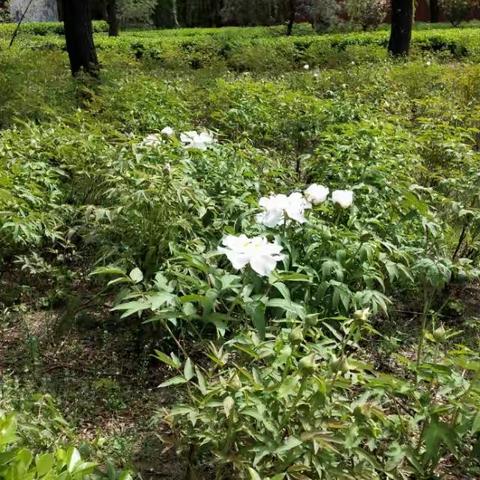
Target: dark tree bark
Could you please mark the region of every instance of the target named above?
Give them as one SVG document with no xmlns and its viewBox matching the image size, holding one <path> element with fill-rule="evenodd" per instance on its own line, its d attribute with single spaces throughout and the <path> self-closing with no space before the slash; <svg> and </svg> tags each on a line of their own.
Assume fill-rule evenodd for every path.
<svg viewBox="0 0 480 480">
<path fill-rule="evenodd" d="M 81 69 L 95 76 L 98 75 L 98 61 L 93 40 L 93 32 L 90 8 L 90 2 L 85 0 L 63 0 L 63 7 L 64 25 L 67 49 L 69 57 L 71 69 L 73 75 L 77 74 Z"/>
<path fill-rule="evenodd" d="M 412 31 L 413 13 L 413 0 L 392 0 L 392 9 L 391 32 L 388 47 L 390 53 L 395 56 L 407 55 L 409 51 Z"/>
<path fill-rule="evenodd" d="M 119 35 L 119 24 L 117 12 L 117 0 L 107 0 L 106 5 L 106 10 L 109 27 L 109 36 L 113 36 L 115 37 Z"/>
<path fill-rule="evenodd" d="M 438 23 L 439 21 L 439 5 L 438 0 L 430 0 L 429 4 L 430 12 L 430 22 L 433 23 Z"/>
<path fill-rule="evenodd" d="M 291 36 L 292 35 L 293 27 L 295 22 L 296 12 L 296 0 L 289 0 L 289 19 L 287 27 L 287 36 Z"/>
</svg>

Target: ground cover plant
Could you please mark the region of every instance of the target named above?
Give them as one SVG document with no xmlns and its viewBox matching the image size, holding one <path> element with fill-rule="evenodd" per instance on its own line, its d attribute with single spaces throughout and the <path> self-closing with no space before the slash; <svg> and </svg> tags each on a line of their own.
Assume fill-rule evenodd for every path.
<svg viewBox="0 0 480 480">
<path fill-rule="evenodd" d="M 70 77 L 59 25 L 27 26 L 11 49 L 5 48 L 9 32 L 1 25 L 0 80 L 0 478 L 126 478 L 309 479 L 434 479 L 477 478 L 480 474 L 479 302 L 480 208 L 478 163 L 480 143 L 480 42 L 476 25 L 416 29 L 410 59 L 391 60 L 386 53 L 386 30 L 317 36 L 304 24 L 287 39 L 281 27 L 124 32 L 117 40 L 105 37 L 103 24 L 96 24 L 96 38 L 102 70 L 100 78 Z"/>
</svg>

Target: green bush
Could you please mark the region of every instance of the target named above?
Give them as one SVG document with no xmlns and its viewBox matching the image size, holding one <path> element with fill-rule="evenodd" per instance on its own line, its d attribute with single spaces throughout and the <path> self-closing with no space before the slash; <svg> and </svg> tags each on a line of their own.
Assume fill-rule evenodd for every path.
<svg viewBox="0 0 480 480">
<path fill-rule="evenodd" d="M 28 22 L 21 25 L 20 35 L 44 36 L 53 35 L 64 35 L 64 27 L 63 23 L 57 22 Z M 16 26 L 15 24 L 6 23 L 0 25 L 0 38 L 11 36 Z M 108 24 L 104 21 L 93 21 L 93 30 L 95 33 L 108 32 Z"/>
<path fill-rule="evenodd" d="M 469 12 L 473 9 L 476 4 L 476 0 L 440 0 L 440 6 L 443 12 L 447 18 L 454 26 L 458 26 L 463 20 L 465 20 Z"/>
<path fill-rule="evenodd" d="M 187 453 L 192 469 L 217 472 L 217 478 L 429 478 L 446 476 L 478 478 L 478 329 L 469 317 L 450 316 L 479 276 L 480 240 L 479 163 L 480 89 L 479 46 L 476 29 L 417 29 L 410 60 L 394 61 L 386 55 L 387 31 L 314 36 L 310 27 L 299 25 L 299 34 L 286 39 L 284 26 L 265 28 L 127 32 L 118 38 L 95 36 L 103 66 L 100 80 L 71 79 L 61 36 L 26 34 L 1 59 L 0 197 L 2 289 L 9 291 L 11 282 L 46 288 L 73 278 L 74 291 L 113 310 L 110 319 L 103 308 L 98 314 L 108 327 L 125 318 L 125 329 L 146 321 L 154 342 L 161 345 L 156 356 L 176 373 L 162 386 L 177 386 L 178 405 L 161 415 L 163 440 Z M 36 461 L 16 455 L 23 449 L 53 459 L 52 474 L 68 475 L 68 463 L 77 456 L 65 446 L 76 443 L 59 421 L 35 417 L 41 428 L 27 437 L 32 417 L 16 404 L 0 405 L 5 412 L 16 412 L 19 440 L 4 447 L 17 467 L 35 475 Z M 118 410 L 122 382 L 94 381 L 108 411 Z M 310 185 L 329 187 L 331 195 L 307 206 Z M 9 296 L 7 309 L 23 308 L 24 296 Z"/>
</svg>

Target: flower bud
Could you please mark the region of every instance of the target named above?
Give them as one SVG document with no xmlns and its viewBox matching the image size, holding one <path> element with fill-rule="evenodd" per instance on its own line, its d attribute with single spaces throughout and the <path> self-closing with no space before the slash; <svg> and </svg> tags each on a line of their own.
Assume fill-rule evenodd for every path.
<svg viewBox="0 0 480 480">
<path fill-rule="evenodd" d="M 433 337 L 437 342 L 442 343 L 446 340 L 446 335 L 447 333 L 443 325 L 442 325 L 433 331 Z"/>
<path fill-rule="evenodd" d="M 316 315 L 308 315 L 305 320 L 305 324 L 309 327 L 313 327 L 317 326 L 318 322 L 318 316 Z"/>
<path fill-rule="evenodd" d="M 350 368 L 348 362 L 347 358 L 343 355 L 342 357 L 331 362 L 331 368 L 333 372 L 339 372 L 344 373 L 348 372 Z"/>
<path fill-rule="evenodd" d="M 242 384 L 238 374 L 235 374 L 232 378 L 229 383 L 230 387 L 235 390 L 238 390 L 242 388 Z"/>
<path fill-rule="evenodd" d="M 370 315 L 370 310 L 369 308 L 365 308 L 365 309 L 356 310 L 353 315 L 354 320 L 367 321 Z"/>
<path fill-rule="evenodd" d="M 311 354 L 304 357 L 299 361 L 298 366 L 300 372 L 304 375 L 312 374 L 315 370 L 316 369 L 315 354 Z"/>
<path fill-rule="evenodd" d="M 289 340 L 294 344 L 298 344 L 302 342 L 304 340 L 303 331 L 301 327 L 297 327 L 293 329 L 292 329 L 289 335 Z"/>
</svg>

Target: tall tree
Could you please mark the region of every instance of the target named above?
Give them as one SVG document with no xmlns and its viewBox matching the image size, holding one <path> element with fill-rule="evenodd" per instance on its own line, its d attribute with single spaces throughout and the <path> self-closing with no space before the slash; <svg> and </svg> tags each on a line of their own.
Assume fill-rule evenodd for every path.
<svg viewBox="0 0 480 480">
<path fill-rule="evenodd" d="M 289 2 L 289 18 L 287 28 L 287 36 L 291 36 L 292 34 L 294 24 L 296 16 L 297 5 L 297 1 L 295 0 L 288 0 Z"/>
<path fill-rule="evenodd" d="M 106 8 L 107 18 L 109 26 L 109 36 L 119 36 L 119 24 L 117 6 L 117 0 L 106 0 Z"/>
<path fill-rule="evenodd" d="M 93 32 L 90 8 L 90 2 L 85 0 L 63 0 L 63 9 L 64 25 L 67 49 L 69 57 L 72 74 L 75 75 L 82 69 L 86 72 L 96 76 L 98 73 L 98 61 L 93 39 Z"/>
<path fill-rule="evenodd" d="M 175 28 L 179 28 L 180 27 L 178 19 L 178 11 L 177 0 L 172 0 L 172 14 L 173 24 Z"/>
<path fill-rule="evenodd" d="M 439 4 L 438 0 L 430 0 L 429 2 L 430 16 L 430 21 L 431 23 L 435 23 L 439 22 Z"/>
<path fill-rule="evenodd" d="M 391 31 L 388 49 L 392 55 L 397 56 L 407 55 L 409 51 L 411 39 L 413 18 L 413 0 L 392 0 L 392 8 Z"/>
</svg>

